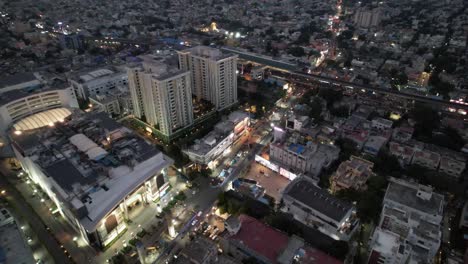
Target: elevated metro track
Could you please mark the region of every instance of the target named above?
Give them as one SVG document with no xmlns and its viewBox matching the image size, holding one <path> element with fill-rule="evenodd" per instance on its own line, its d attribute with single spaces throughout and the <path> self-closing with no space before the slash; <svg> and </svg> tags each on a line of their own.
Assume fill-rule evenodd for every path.
<svg viewBox="0 0 468 264">
<path fill-rule="evenodd" d="M 312 82 L 326 84 L 333 88 L 333 86 L 345 89 L 354 89 L 370 91 L 382 94 L 390 95 L 406 99 L 429 104 L 432 106 L 449 107 L 457 110 L 462 109 L 468 112 L 468 105 L 461 104 L 431 97 L 422 95 L 401 92 L 399 91 L 381 88 L 374 86 L 358 84 L 341 80 L 334 78 L 327 77 L 300 72 L 298 67 L 290 63 L 276 60 L 272 58 L 248 52 L 240 51 L 236 49 L 225 47 L 221 50 L 237 54 L 241 59 L 263 65 L 273 68 L 273 76 L 282 78 L 288 81 L 299 83 L 307 85 L 307 82 Z"/>
<path fill-rule="evenodd" d="M 309 81 L 316 82 L 345 89 L 353 89 L 371 91 L 382 94 L 394 96 L 406 99 L 429 104 L 433 105 L 435 104 L 442 107 L 448 107 L 456 109 L 462 109 L 468 111 L 468 105 L 461 104 L 431 97 L 422 95 L 401 92 L 393 90 L 380 88 L 375 86 L 363 85 L 358 84 L 344 81 L 337 79 L 315 75 L 306 74 L 299 72 L 288 72 L 291 76 L 290 81 L 294 82 L 298 82 L 304 84 L 308 84 L 292 78 L 296 77 L 300 77 L 304 78 Z M 273 76 L 277 76 L 274 73 Z"/>
</svg>

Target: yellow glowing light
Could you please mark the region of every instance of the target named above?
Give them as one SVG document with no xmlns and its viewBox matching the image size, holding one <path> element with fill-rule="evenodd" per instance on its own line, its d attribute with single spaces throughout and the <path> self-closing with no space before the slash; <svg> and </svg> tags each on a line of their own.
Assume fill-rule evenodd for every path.
<svg viewBox="0 0 468 264">
<path fill-rule="evenodd" d="M 401 115 L 396 113 L 391 113 L 390 115 L 390 119 L 395 120 L 399 120 L 401 117 Z"/>
</svg>

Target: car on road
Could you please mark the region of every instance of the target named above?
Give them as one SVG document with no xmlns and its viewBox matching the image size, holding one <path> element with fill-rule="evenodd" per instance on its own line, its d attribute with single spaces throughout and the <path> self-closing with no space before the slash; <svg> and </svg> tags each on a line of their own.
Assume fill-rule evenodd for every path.
<svg viewBox="0 0 468 264">
<path fill-rule="evenodd" d="M 203 233 L 204 235 L 208 234 L 211 230 L 213 226 L 209 225 L 205 231 Z"/>
</svg>

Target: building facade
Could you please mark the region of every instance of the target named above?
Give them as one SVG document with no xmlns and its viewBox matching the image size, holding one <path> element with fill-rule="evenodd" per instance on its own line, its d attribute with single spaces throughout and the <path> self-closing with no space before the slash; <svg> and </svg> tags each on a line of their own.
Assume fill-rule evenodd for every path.
<svg viewBox="0 0 468 264">
<path fill-rule="evenodd" d="M 223 54 L 220 50 L 204 46 L 199 46 L 182 51 L 178 51 L 180 69 L 186 71 L 190 71 L 192 80 L 192 92 L 198 100 L 205 100 L 210 102 L 215 106 L 216 110 L 222 110 L 237 103 L 237 55 L 233 55 Z"/>
</svg>

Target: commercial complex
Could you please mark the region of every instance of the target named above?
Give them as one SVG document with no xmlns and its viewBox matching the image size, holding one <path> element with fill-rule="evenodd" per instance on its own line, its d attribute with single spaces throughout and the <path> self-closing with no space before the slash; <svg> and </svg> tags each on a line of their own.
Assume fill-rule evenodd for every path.
<svg viewBox="0 0 468 264">
<path fill-rule="evenodd" d="M 378 227 L 375 231 L 370 246 L 369 263 L 432 263 L 441 244 L 442 231 L 441 230 L 441 223 L 443 218 L 444 200 L 444 196 L 434 192 L 431 187 L 392 178 L 391 178 L 384 198 L 382 211 Z"/>
<path fill-rule="evenodd" d="M 69 77 L 69 81 L 74 90 L 76 95 L 80 98 L 87 100 L 89 96 L 94 97 L 98 95 L 105 95 L 114 89 L 119 86 L 127 86 L 128 78 L 127 73 L 111 68 L 103 68 L 90 71 L 89 70 L 76 73 Z"/>
<path fill-rule="evenodd" d="M 205 100 L 210 102 L 215 106 L 216 110 L 221 110 L 231 106 L 237 102 L 237 55 L 224 54 L 220 50 L 204 46 L 198 46 L 193 48 L 187 49 L 182 51 L 178 51 L 179 61 L 179 66 L 181 70 L 190 71 L 192 79 L 192 92 L 198 100 Z"/>
<path fill-rule="evenodd" d="M 337 240 L 343 240 L 348 241 L 357 228 L 359 221 L 356 216 L 356 210 L 351 203 L 339 199 L 328 193 L 328 191 L 320 188 L 314 184 L 308 179 L 304 177 L 299 177 L 291 182 L 286 188 L 283 193 L 283 200 L 284 206 L 282 210 L 293 215 L 295 219 L 309 226 L 314 227 L 323 233 Z"/>
<path fill-rule="evenodd" d="M 180 70 L 172 68 L 160 61 L 161 58 L 146 56 L 142 64 L 136 67 L 128 68 L 129 88 L 133 103 L 134 115 L 151 125 L 156 127 L 162 134 L 169 137 L 177 131 L 192 125 L 194 120 L 193 113 L 190 72 L 186 70 Z"/>
<path fill-rule="evenodd" d="M 231 145 L 244 134 L 250 124 L 250 119 L 247 113 L 236 111 L 230 114 L 227 119 L 216 124 L 214 130 L 201 139 L 195 140 L 195 143 L 183 151 L 191 161 L 211 167 L 215 166 L 218 158 L 223 156 L 224 153 L 229 153 Z"/>
<path fill-rule="evenodd" d="M 132 212 L 152 201 L 160 199 L 167 193 L 169 186 L 166 169 L 173 161 L 130 131 L 102 113 L 74 113 L 65 119 L 41 128 L 14 133 L 10 136 L 15 154 L 30 179 L 48 195 L 56 209 L 73 228 L 91 245 L 102 248 L 109 244 L 127 228 L 126 220 L 131 220 Z"/>
</svg>

